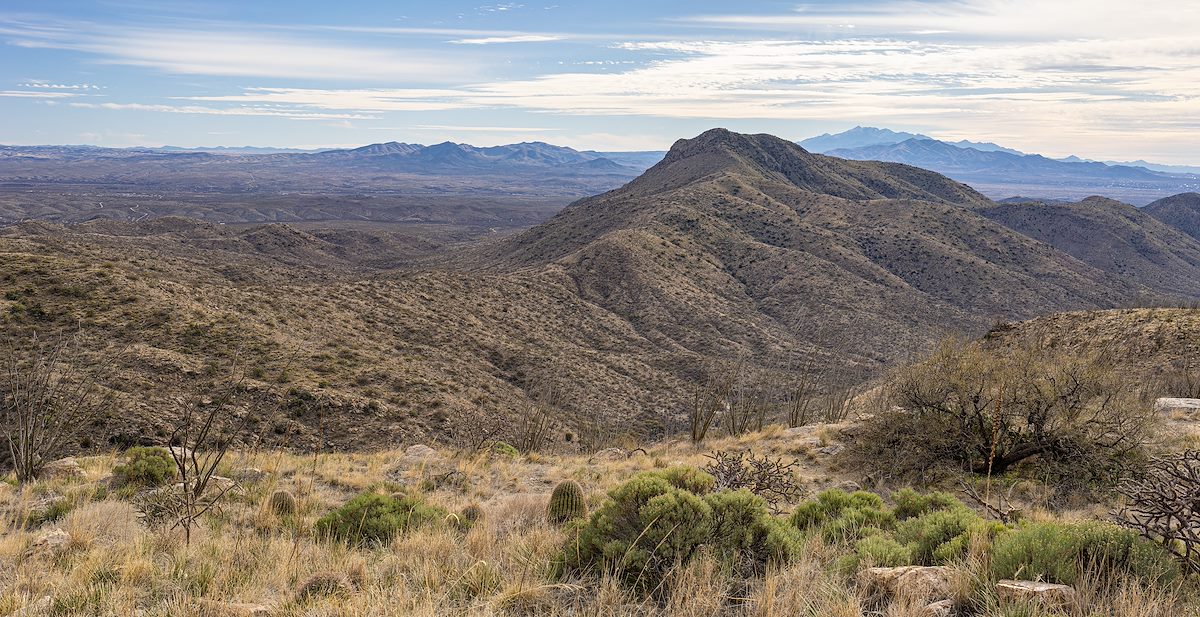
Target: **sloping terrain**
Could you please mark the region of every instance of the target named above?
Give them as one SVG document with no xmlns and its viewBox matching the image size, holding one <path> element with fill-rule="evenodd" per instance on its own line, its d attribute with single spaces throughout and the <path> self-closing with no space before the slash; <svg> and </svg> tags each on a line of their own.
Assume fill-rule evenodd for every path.
<svg viewBox="0 0 1200 617">
<path fill-rule="evenodd" d="M 1155 218 L 1153 212 L 1102 197 L 1092 197 L 1077 203 L 1063 204 L 1049 204 L 1034 202 L 996 204 L 979 210 L 983 215 L 1021 233 L 1050 245 L 1094 267 L 1129 278 L 1161 293 L 1183 297 L 1200 296 L 1200 242 Z"/>
<path fill-rule="evenodd" d="M 1190 192 L 1163 198 L 1145 206 L 1143 210 L 1152 217 L 1200 241 L 1200 193 Z"/>
<path fill-rule="evenodd" d="M 716 130 L 677 144 L 662 162 L 623 188 L 573 204 L 549 222 L 499 244 L 480 261 L 508 268 L 562 270 L 574 281 L 582 297 L 628 319 L 639 332 L 704 353 L 762 354 L 776 347 L 830 358 L 843 357 L 871 370 L 952 331 L 980 331 L 996 318 L 1018 318 L 1073 308 L 1112 306 L 1147 292 L 1139 284 L 1091 266 L 977 214 L 992 203 L 968 187 L 931 172 L 899 164 L 848 161 L 808 153 L 794 144 L 766 135 L 747 136 Z"/>
<path fill-rule="evenodd" d="M 270 439 L 288 445 L 323 443 L 346 448 L 384 447 L 400 441 L 454 437 L 497 419 L 521 419 L 540 403 L 552 406 L 557 429 L 579 431 L 598 424 L 613 432 L 661 434 L 676 431 L 694 386 L 714 361 L 744 358 L 752 369 L 784 372 L 812 365 L 842 386 L 857 383 L 949 334 L 981 335 L 991 324 L 1066 310 L 1119 306 L 1167 295 L 1190 295 L 1187 269 L 1166 277 L 1186 255 L 1159 264 L 1148 256 L 1134 271 L 1084 252 L 1081 259 L 980 214 L 998 206 L 965 185 L 932 172 L 900 164 L 850 161 L 814 154 L 779 138 L 715 130 L 676 144 L 661 163 L 619 189 L 577 202 L 544 224 L 507 236 L 457 228 L 353 224 L 237 226 L 166 217 L 137 223 L 103 220 L 68 226 L 35 221 L 0 229 L 0 314 L 8 341 L 60 328 L 82 328 L 126 353 L 111 363 L 110 382 L 132 400 L 133 413 L 95 428 L 97 444 L 132 433 L 162 440 L 164 419 L 180 407 L 178 392 L 212 380 L 234 356 L 250 367 L 254 387 L 274 391 L 283 411 L 261 419 Z M 1102 218 L 1095 252 L 1142 242 L 1130 228 Z M 1183 235 L 1142 221 L 1139 233 Z"/>
<path fill-rule="evenodd" d="M 1157 384 L 1176 385 L 1190 381 L 1194 387 L 1200 389 L 1200 310 L 1193 308 L 1143 308 L 1096 311 L 1085 311 L 1054 314 L 1015 324 L 1003 324 L 992 329 L 984 338 L 987 345 L 1005 346 L 1031 343 L 1079 354 L 1098 354 L 1119 371 L 1150 385 Z M 1188 394 L 1162 390 L 1164 396 Z"/>
</svg>

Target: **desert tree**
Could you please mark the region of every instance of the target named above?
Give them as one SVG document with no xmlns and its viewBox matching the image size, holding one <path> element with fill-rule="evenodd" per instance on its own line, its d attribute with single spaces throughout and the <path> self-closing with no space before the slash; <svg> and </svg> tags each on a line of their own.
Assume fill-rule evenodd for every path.
<svg viewBox="0 0 1200 617">
<path fill-rule="evenodd" d="M 541 382 L 529 392 L 529 402 L 524 413 L 519 416 L 513 428 L 513 446 L 521 453 L 529 453 L 541 450 L 549 442 L 551 433 L 554 427 L 554 417 L 561 402 L 560 392 L 555 386 L 553 380 L 548 379 Z"/>
<path fill-rule="evenodd" d="M 49 340 L 33 336 L 26 347 L 20 350 L 10 343 L 5 364 L 3 391 L 0 395 L 0 422 L 7 445 L 7 453 L 18 483 L 24 484 L 34 480 L 53 456 L 62 453 L 90 421 L 103 415 L 113 407 L 115 399 L 83 368 L 79 334 L 59 336 Z"/>
<path fill-rule="evenodd" d="M 892 407 L 866 419 L 851 445 L 851 454 L 863 465 L 890 475 L 924 475 L 948 467 L 980 474 L 1002 474 L 1026 462 L 1040 464 L 1042 475 L 1066 482 L 1113 484 L 1148 442 L 1156 437 L 1154 412 L 1135 383 L 1118 375 L 1098 358 L 1060 352 L 1034 345 L 989 349 L 979 343 L 944 341 L 929 357 L 899 369 L 889 377 L 887 391 Z"/>
</svg>

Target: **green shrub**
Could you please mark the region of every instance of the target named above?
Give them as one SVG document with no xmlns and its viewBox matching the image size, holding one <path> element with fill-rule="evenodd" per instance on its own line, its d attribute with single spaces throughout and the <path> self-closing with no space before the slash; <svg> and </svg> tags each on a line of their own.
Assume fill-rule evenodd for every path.
<svg viewBox="0 0 1200 617">
<path fill-rule="evenodd" d="M 932 510 L 914 518 L 902 521 L 897 525 L 895 536 L 898 542 L 909 547 L 914 564 L 929 565 L 946 562 L 962 555 L 969 546 L 970 533 L 978 527 L 982 528 L 984 522 L 982 518 L 960 503 L 957 507 L 947 510 Z"/>
<path fill-rule="evenodd" d="M 520 457 L 520 453 L 513 445 L 500 441 L 499 441 L 492 445 L 492 452 L 498 455 L 514 458 Z"/>
<path fill-rule="evenodd" d="M 712 510 L 711 541 L 710 545 L 722 555 L 736 562 L 762 564 L 776 561 L 787 562 L 799 557 L 803 547 L 803 538 L 795 528 L 770 515 L 766 502 L 763 498 L 743 489 L 738 491 L 725 491 L 707 495 L 703 498 Z"/>
<path fill-rule="evenodd" d="M 696 495 L 703 495 L 711 492 L 715 486 L 715 478 L 710 474 L 692 467 L 682 466 L 675 466 L 646 473 L 660 477 L 668 481 L 672 486 L 692 493 Z"/>
<path fill-rule="evenodd" d="M 1084 569 L 1094 568 L 1101 574 L 1125 573 L 1147 582 L 1168 584 L 1181 576 L 1179 565 L 1164 548 L 1139 537 L 1135 532 L 1106 523 L 1093 521 L 1081 523 L 1031 523 L 999 536 L 993 545 L 992 558 L 993 574 L 999 578 L 1021 578 L 1070 585 L 1075 583 Z"/>
<path fill-rule="evenodd" d="M 364 493 L 355 497 L 341 507 L 320 518 L 316 524 L 316 532 L 318 536 L 360 545 L 389 542 L 396 536 L 408 530 L 419 526 L 440 523 L 446 519 L 448 513 L 442 508 L 424 503 L 419 497 L 403 495 L 398 497 L 369 493 Z"/>
<path fill-rule="evenodd" d="M 159 447 L 132 447 L 125 454 L 125 462 L 114 467 L 113 473 L 119 485 L 162 486 L 175 479 L 177 472 L 176 464 L 170 453 L 166 449 Z"/>
<path fill-rule="evenodd" d="M 855 558 L 848 570 L 856 570 L 862 565 L 869 565 L 873 567 L 895 567 L 914 564 L 911 550 L 906 546 L 899 543 L 893 538 L 883 534 L 877 534 L 864 537 L 856 543 Z"/>
<path fill-rule="evenodd" d="M 709 493 L 701 497 L 687 488 L 711 491 L 712 477 L 705 473 L 678 467 L 639 474 L 609 492 L 608 498 L 587 520 L 567 524 L 564 566 L 573 569 L 609 567 L 627 583 L 639 589 L 655 589 L 669 569 L 690 559 L 701 546 L 708 546 L 717 555 L 735 566 L 759 568 L 769 562 L 790 560 L 798 556 L 802 548 L 802 535 L 789 524 L 770 515 L 763 499 L 746 491 Z"/>
<path fill-rule="evenodd" d="M 923 494 L 907 487 L 895 492 L 890 496 L 895 503 L 894 513 L 896 518 L 901 521 L 918 517 L 936 510 L 953 510 L 967 507 L 950 493 L 936 491 Z"/>
<path fill-rule="evenodd" d="M 816 530 L 829 542 L 855 542 L 861 538 L 879 531 L 892 529 L 895 525 L 895 516 L 885 507 L 880 496 L 862 491 L 847 493 L 838 489 L 831 489 L 818 494 L 816 499 L 800 504 L 793 513 L 790 519 L 791 524 L 801 531 Z"/>
<path fill-rule="evenodd" d="M 582 487 L 575 480 L 566 480 L 561 482 L 554 488 L 547 506 L 547 520 L 552 524 L 559 525 L 571 520 L 586 517 L 588 512 L 587 506 Z"/>
</svg>

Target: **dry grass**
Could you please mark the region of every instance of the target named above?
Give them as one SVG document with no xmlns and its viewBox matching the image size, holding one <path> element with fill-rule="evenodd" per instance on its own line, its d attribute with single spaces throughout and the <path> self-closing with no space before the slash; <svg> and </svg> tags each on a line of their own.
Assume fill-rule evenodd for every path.
<svg viewBox="0 0 1200 617">
<path fill-rule="evenodd" d="M 610 576 L 562 577 L 553 566 L 565 536 L 543 519 L 547 496 L 554 483 L 569 476 L 581 481 L 594 507 L 609 488 L 634 473 L 665 464 L 704 464 L 704 452 L 677 443 L 652 446 L 646 455 L 612 461 L 594 461 L 574 456 L 436 458 L 426 462 L 406 461 L 403 452 L 304 456 L 276 453 L 233 453 L 224 473 L 252 466 L 268 472 L 209 517 L 188 546 L 178 532 L 146 529 L 120 491 L 97 491 L 116 459 L 111 455 L 83 459 L 87 480 L 39 484 L 21 493 L 7 483 L 0 486 L 0 555 L 0 615 L 49 598 L 53 615 L 237 615 L 231 604 L 266 605 L 273 615 L 335 616 L 362 615 L 502 615 L 699 617 L 713 615 L 768 617 L 803 615 L 812 617 L 919 616 L 921 606 L 904 602 L 878 607 L 832 566 L 842 550 L 812 537 L 800 561 L 748 579 L 733 576 L 720 561 L 705 554 L 671 573 L 655 598 L 637 597 Z M 466 482 L 429 489 L 425 498 L 454 512 L 470 503 L 480 503 L 485 516 L 466 533 L 449 526 L 416 530 L 381 548 L 361 549 L 315 539 L 310 532 L 317 518 L 361 490 L 420 486 L 422 480 L 450 468 L 462 472 Z M 1112 606 L 1108 612 L 1078 614 L 1160 617 L 1195 613 L 1176 593 L 1123 583 L 1104 587 L 1095 581 L 1080 587 L 1088 607 Z M 76 505 L 61 519 L 31 530 L 16 526 L 12 516 L 51 491 L 68 497 Z M 954 596 L 961 605 L 989 606 L 984 561 L 976 556 L 957 567 Z M 29 556 L 29 546 L 41 533 L 57 527 L 71 536 L 67 550 L 59 557 Z M 791 439 L 774 427 L 756 436 L 762 449 L 786 454 Z M 298 497 L 295 515 L 276 516 L 269 505 L 276 490 L 288 490 Z M 809 465 L 814 487 L 843 480 Z M 750 446 L 744 439 L 714 439 L 710 447 Z"/>
</svg>

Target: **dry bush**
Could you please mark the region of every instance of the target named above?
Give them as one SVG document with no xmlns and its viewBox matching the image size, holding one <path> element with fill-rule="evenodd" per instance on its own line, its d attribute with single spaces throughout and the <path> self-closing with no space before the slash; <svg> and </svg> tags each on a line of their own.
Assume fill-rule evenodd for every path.
<svg viewBox="0 0 1200 617">
<path fill-rule="evenodd" d="M 1144 537 L 1159 543 L 1176 556 L 1187 570 L 1193 573 L 1200 573 L 1200 499 L 1200 451 L 1193 450 L 1153 458 L 1142 472 L 1118 485 L 1117 490 L 1126 500 L 1113 516 L 1119 525 L 1138 532 Z"/>
<path fill-rule="evenodd" d="M 851 444 L 851 457 L 856 462 L 886 477 L 929 478 L 948 471 L 965 471 L 981 474 L 1002 474 L 1022 464 L 1037 462 L 1039 476 L 1055 481 L 1061 488 L 1078 489 L 1113 485 L 1149 443 L 1156 439 L 1156 415 L 1137 387 L 1094 358 L 1069 355 L 1031 346 L 990 351 L 974 343 L 945 341 L 926 359 L 894 371 L 887 388 L 894 408 L 867 419 Z"/>
<path fill-rule="evenodd" d="M 47 341 L 34 337 L 28 349 L 21 352 L 10 346 L 4 372 L 4 385 L 0 397 L 0 425 L 7 442 L 8 463 L 14 470 L 18 483 L 24 484 L 35 479 L 47 463 L 67 446 L 92 419 L 100 417 L 113 406 L 113 400 L 104 393 L 93 377 L 71 360 L 79 361 L 79 336 L 74 335 Z"/>
<path fill-rule="evenodd" d="M 786 463 L 780 458 L 773 459 L 766 455 L 758 456 L 748 452 L 733 452 L 721 450 L 707 456 L 712 461 L 703 469 L 715 478 L 717 488 L 735 490 L 746 489 L 764 499 L 774 512 L 778 513 L 782 505 L 793 503 L 801 497 L 804 491 L 797 480 L 796 473 L 799 464 L 796 460 Z"/>
</svg>

